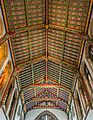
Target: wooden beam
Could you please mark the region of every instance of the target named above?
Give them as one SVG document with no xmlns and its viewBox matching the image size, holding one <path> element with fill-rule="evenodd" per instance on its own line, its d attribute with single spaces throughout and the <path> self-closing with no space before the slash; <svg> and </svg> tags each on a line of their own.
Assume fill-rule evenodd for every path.
<svg viewBox="0 0 93 120">
<path fill-rule="evenodd" d="M 85 44 L 85 40 L 82 40 L 82 42 L 79 54 L 78 61 L 78 68 L 80 68 L 80 64 L 81 64 L 84 51 Z"/>
<path fill-rule="evenodd" d="M 92 8 L 93 2 L 93 0 L 90 0 L 90 4 L 87 16 L 88 16 L 86 21 L 85 32 L 84 30 L 85 35 L 88 29 L 89 20 L 91 16 L 90 17 Z"/>
<path fill-rule="evenodd" d="M 68 88 L 62 85 L 58 84 L 49 84 L 45 83 L 47 84 L 32 84 L 23 88 L 22 87 L 22 91 L 26 89 L 35 88 L 35 87 L 37 88 L 41 87 L 39 88 L 61 88 L 67 91 L 67 92 L 71 92 L 72 91 Z"/>
<path fill-rule="evenodd" d="M 17 35 L 20 33 L 27 32 L 29 30 L 34 30 L 40 28 L 45 28 L 45 25 L 43 24 L 41 25 L 40 25 L 28 27 L 16 29 L 16 31 L 12 30 L 14 31 L 9 32 L 9 29 L 8 31 L 0 40 L 0 45 L 4 43 L 3 42 L 7 41 L 8 39 L 9 41 L 9 38 L 14 38 L 16 34 Z M 8 30 L 8 27 L 7 28 Z M 12 39 L 10 39 L 10 40 L 11 40 Z"/>
<path fill-rule="evenodd" d="M 49 98 L 45 97 L 47 98 L 32 98 L 31 101 L 60 101 L 62 99 L 58 98 Z"/>
<path fill-rule="evenodd" d="M 59 106 L 35 106 L 31 108 L 36 109 L 58 109 L 63 110 L 66 114 L 66 110 Z"/>
<path fill-rule="evenodd" d="M 58 82 L 50 77 L 48 77 L 48 81 L 52 82 L 54 84 L 60 84 Z"/>
<path fill-rule="evenodd" d="M 87 41 L 93 46 L 92 38 L 91 40 L 86 34 L 82 34 L 82 32 L 80 31 L 75 30 L 70 28 L 71 29 L 67 28 L 65 29 L 59 26 L 52 25 L 50 24 L 49 26 L 45 26 L 44 24 L 43 24 L 41 25 L 40 25 L 28 27 L 17 29 L 15 30 L 17 31 L 12 31 L 12 33 L 14 33 L 9 35 L 9 33 L 5 34 L 3 38 L 0 39 L 0 45 L 4 43 L 2 42 L 4 42 L 10 38 L 15 38 L 14 37 L 14 36 L 20 33 L 28 31 L 30 28 L 30 30 L 34 30 L 40 28 L 45 28 L 46 27 L 48 30 L 49 27 L 55 29 L 68 32 L 72 33 L 79 36 L 80 37 L 86 41 Z M 10 39 L 10 40 L 11 40 L 12 39 Z"/>
<path fill-rule="evenodd" d="M 54 98 L 50 98 L 47 97 L 43 98 L 30 98 L 32 99 L 23 104 L 27 104 L 33 101 L 37 101 L 35 102 L 40 101 L 52 101 L 50 102 L 55 101 L 61 101 L 69 107 L 69 103 L 68 105 L 67 101 L 63 100 L 63 99 L 58 97 Z"/>
<path fill-rule="evenodd" d="M 50 24 L 49 23 L 49 28 L 51 28 L 61 31 L 65 31 L 76 35 L 80 37 L 82 38 L 80 39 L 84 39 L 83 40 L 88 42 L 89 43 L 93 46 L 93 40 L 90 38 L 89 38 L 87 34 L 83 33 L 81 33 L 83 32 L 79 30 L 75 30 L 70 28 L 65 28 L 65 29 L 62 27 Z"/>
<path fill-rule="evenodd" d="M 48 2 L 50 1 L 46 0 L 44 1 L 46 1 L 45 4 L 46 10 L 45 8 L 46 12 L 45 10 L 46 14 L 46 21 L 45 25 L 46 33 L 46 39 L 45 37 L 46 41 L 46 58 L 48 57 Z M 48 83 L 48 77 L 47 79 L 48 73 L 48 63 L 47 58 L 46 60 L 46 83 Z"/>
<path fill-rule="evenodd" d="M 65 64 L 70 67 L 69 68 L 72 68 L 70 70 L 73 71 L 73 73 L 75 73 L 75 75 L 77 70 L 80 70 L 75 66 L 67 62 L 63 61 L 63 60 L 59 60 L 59 59 L 50 56 L 47 59 L 45 55 L 38 57 L 28 61 L 24 62 L 16 66 L 16 70 L 18 70 L 20 73 L 25 67 L 28 64 L 31 64 L 32 63 L 34 64 L 35 63 L 42 61 L 42 60 L 51 60 L 53 62 L 57 64 L 60 65 L 62 63 Z M 48 79 L 48 77 L 47 78 Z M 73 69 L 72 69 L 73 68 Z"/>
<path fill-rule="evenodd" d="M 51 28 L 61 31 L 69 32 L 77 35 L 78 33 L 82 33 L 82 31 L 78 30 L 73 30 L 75 29 L 65 27 L 65 28 L 57 25 L 49 24 L 49 28 Z"/>
<path fill-rule="evenodd" d="M 60 109 L 60 107 L 58 106 L 35 106 L 32 108 L 37 109 L 46 109 L 44 108 L 49 109 Z"/>
</svg>

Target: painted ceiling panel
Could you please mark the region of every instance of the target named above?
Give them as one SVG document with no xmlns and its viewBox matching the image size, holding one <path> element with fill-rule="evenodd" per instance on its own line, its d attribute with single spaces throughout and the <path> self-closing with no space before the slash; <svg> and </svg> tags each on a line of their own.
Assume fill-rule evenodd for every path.
<svg viewBox="0 0 93 120">
<path fill-rule="evenodd" d="M 66 94 L 65 91 L 60 88 L 59 91 L 59 95 L 58 93 L 59 98 L 62 98 L 64 100 L 62 101 L 67 101 L 69 96 L 69 95 L 68 91 Z"/>
<path fill-rule="evenodd" d="M 43 61 L 33 64 L 33 71 L 34 77 L 33 75 L 34 79 L 34 83 L 38 82 L 41 78 L 41 76 L 44 80 L 45 78 L 46 68 L 45 70 L 46 66 L 44 59 Z"/>
<path fill-rule="evenodd" d="M 55 29 L 49 29 L 48 32 L 48 54 L 51 56 L 56 57 L 60 59 L 62 59 L 62 50 L 64 42 L 65 36 L 65 32 L 59 31 Z M 54 46 L 55 46 L 55 47 L 54 48 Z"/>
<path fill-rule="evenodd" d="M 37 97 L 41 97 L 43 93 L 47 92 L 46 91 L 46 88 L 37 88 L 36 91 L 36 95 Z"/>
<path fill-rule="evenodd" d="M 28 60 L 30 60 L 30 56 L 29 43 L 28 32 L 25 32 L 21 33 L 17 35 L 15 35 L 15 37 L 11 40 L 13 48 L 15 59 L 15 61 L 17 65 L 24 62 Z"/>
<path fill-rule="evenodd" d="M 57 89 L 55 88 L 48 88 L 48 92 L 52 94 L 54 94 L 54 96 L 57 96 Z"/>
<path fill-rule="evenodd" d="M 66 21 L 65 23 L 66 19 L 67 7 L 66 1 L 64 0 L 58 0 L 60 1 L 54 0 L 49 0 L 49 24 L 54 24 L 60 26 L 65 27 Z M 57 13 L 57 14 L 56 15 L 56 13 Z"/>
<path fill-rule="evenodd" d="M 88 12 L 89 0 L 80 0 L 82 1 L 74 0 L 70 0 L 69 4 L 68 13 L 68 22 L 67 27 L 82 31 L 84 32 L 85 27 L 86 23 L 86 17 Z"/>
<path fill-rule="evenodd" d="M 28 25 L 32 25 L 43 24 L 45 23 L 45 0 L 32 0 L 34 1 L 29 0 L 25 0 L 26 10 L 27 13 Z"/>
<path fill-rule="evenodd" d="M 39 30 L 30 31 L 30 39 L 31 49 L 32 55 L 32 59 L 40 56 L 45 55 L 45 29 L 37 29 Z"/>
<path fill-rule="evenodd" d="M 25 102 L 32 100 L 31 99 L 31 98 L 35 97 L 34 88 L 30 88 L 32 89 L 28 89 L 24 91 L 23 92 L 25 100 Z"/>
<path fill-rule="evenodd" d="M 10 39 L 11 47 L 13 49 L 12 53 L 14 56 L 15 67 L 22 66 L 22 71 L 18 74 L 20 86 L 22 94 L 24 108 L 28 111 L 29 110 L 39 108 L 54 108 L 63 110 L 68 113 L 69 104 L 70 106 L 71 97 L 70 97 L 73 91 L 76 76 L 79 70 L 80 60 L 84 44 L 83 45 L 84 41 L 79 34 L 86 34 L 88 19 L 90 0 L 34 0 L 4 0 L 6 20 L 8 21 L 7 28 L 7 33 L 13 33 Z"/>
<path fill-rule="evenodd" d="M 24 0 L 9 0 L 5 1 L 5 3 L 7 14 L 9 26 L 10 31 L 11 30 L 13 30 L 18 28 L 27 27 L 27 22 L 26 18 L 25 7 Z"/>
<path fill-rule="evenodd" d="M 19 77 L 21 89 L 31 84 L 33 84 L 32 73 L 32 69 L 30 64 L 28 65 L 26 65 L 24 69 L 20 72 L 22 73 L 19 73 Z"/>
<path fill-rule="evenodd" d="M 60 75 L 59 77 L 60 73 L 60 65 L 52 62 L 50 61 L 48 61 L 48 78 L 49 78 L 57 82 L 58 84 L 59 81 L 59 79 Z"/>
<path fill-rule="evenodd" d="M 79 38 L 80 37 L 71 33 L 66 33 L 66 37 L 64 45 L 64 53 L 63 57 L 64 55 L 64 60 L 67 61 L 68 61 L 72 64 L 77 65 L 78 64 L 78 60 L 80 55 L 80 52 L 82 44 L 82 40 L 83 39 Z"/>
<path fill-rule="evenodd" d="M 60 83 L 65 86 L 66 86 L 70 89 L 72 89 L 74 83 L 75 77 L 74 72 L 70 69 L 68 68 L 70 67 L 68 67 L 64 65 L 63 64 L 61 71 L 61 79 Z"/>
</svg>

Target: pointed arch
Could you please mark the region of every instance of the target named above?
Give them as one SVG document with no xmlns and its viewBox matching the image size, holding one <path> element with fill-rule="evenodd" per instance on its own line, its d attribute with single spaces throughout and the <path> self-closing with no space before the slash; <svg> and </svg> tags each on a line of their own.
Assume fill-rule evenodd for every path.
<svg viewBox="0 0 93 120">
<path fill-rule="evenodd" d="M 45 111 L 39 114 L 35 119 L 36 120 L 42 120 L 40 119 L 44 120 L 46 119 L 42 119 L 47 115 L 49 119 L 47 120 L 59 120 L 57 118 L 54 114 L 47 110 L 45 110 Z"/>
</svg>

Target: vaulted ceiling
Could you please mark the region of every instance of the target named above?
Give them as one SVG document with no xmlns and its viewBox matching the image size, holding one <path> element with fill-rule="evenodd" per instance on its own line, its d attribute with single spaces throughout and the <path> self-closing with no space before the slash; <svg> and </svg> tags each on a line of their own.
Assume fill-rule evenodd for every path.
<svg viewBox="0 0 93 120">
<path fill-rule="evenodd" d="M 66 112 L 69 112 L 70 103 L 72 96 L 76 80 L 78 76 L 79 68 L 83 49 L 85 41 L 79 34 L 86 34 L 89 19 L 90 9 L 91 0 L 6 0 L 2 1 L 2 6 L 4 13 L 7 33 L 12 36 L 10 39 L 10 45 L 12 50 L 12 54 L 14 59 L 14 64 L 15 68 L 21 68 L 21 72 L 18 74 L 21 91 L 22 98 L 24 102 L 24 108 L 28 111 L 32 109 L 39 108 L 55 108 L 60 109 Z"/>
</svg>

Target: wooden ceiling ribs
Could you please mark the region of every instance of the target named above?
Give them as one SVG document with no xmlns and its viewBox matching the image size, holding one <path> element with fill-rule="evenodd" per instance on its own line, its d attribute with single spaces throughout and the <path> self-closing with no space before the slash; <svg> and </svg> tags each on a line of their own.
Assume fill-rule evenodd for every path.
<svg viewBox="0 0 93 120">
<path fill-rule="evenodd" d="M 11 3 L 10 0 L 5 1 L 1 1 L 4 14 L 6 24 L 7 32 L 0 42 L 0 44 L 9 39 L 11 43 L 11 48 L 14 53 L 16 68 L 19 72 L 18 74 L 20 86 L 23 93 L 25 104 L 25 110 L 29 110 L 39 108 L 55 108 L 63 110 L 68 112 L 68 107 L 67 103 L 70 104 L 71 99 L 73 91 L 73 87 L 77 74 L 79 71 L 80 57 L 83 51 L 84 43 L 87 39 L 92 43 L 90 38 L 86 34 L 87 27 L 89 19 L 90 12 L 91 10 L 92 0 L 80 0 L 82 1 L 74 0 L 32 0 L 13 0 Z M 48 96 L 48 98 L 45 100 L 44 96 Z M 42 98 L 38 99 L 39 94 Z M 53 98 L 56 94 L 56 97 L 53 101 Z M 53 91 L 55 95 L 52 96 Z"/>
<path fill-rule="evenodd" d="M 38 26 L 34 26 L 23 28 L 17 29 L 14 31 L 6 33 L 0 40 L 0 45 L 2 45 L 5 41 L 9 40 L 9 37 L 11 42 L 11 39 L 15 37 L 15 35 L 19 34 L 20 33 L 25 32 L 30 29 L 31 30 L 33 30 L 38 28 L 42 29 L 40 28 L 44 28 L 44 25 L 36 25 Z M 59 26 L 58 26 L 50 25 L 49 24 L 49 28 L 51 28 L 51 26 L 53 26 L 53 30 L 54 29 L 56 29 L 56 27 L 57 27 L 58 30 L 67 31 L 67 32 L 75 34 L 81 38 L 85 41 L 88 41 L 93 47 L 92 41 L 91 37 L 90 39 L 88 35 L 80 32 L 76 30 L 66 28 L 66 30 L 61 27 L 59 29 Z"/>
<path fill-rule="evenodd" d="M 45 14 L 46 18 L 45 16 L 45 23 L 46 35 L 45 33 L 46 39 L 45 37 L 46 43 L 46 58 L 48 57 L 48 23 L 49 25 L 48 21 L 49 23 L 48 12 L 49 2 L 48 4 L 49 0 L 45 0 L 45 8 L 46 6 Z M 46 83 L 48 83 L 48 77 L 47 79 L 48 75 L 48 63 L 47 59 L 46 60 Z"/>
<path fill-rule="evenodd" d="M 11 42 L 12 37 L 13 39 L 15 35 L 20 33 L 25 32 L 30 29 L 31 30 L 35 30 L 39 28 L 40 28 L 40 29 L 45 27 L 45 25 L 43 24 L 41 25 L 33 26 L 22 28 L 17 29 L 14 31 L 9 32 L 4 35 L 0 40 L 0 45 L 2 45 L 5 41 L 9 40 L 9 37 Z M 66 28 L 67 29 L 62 29 L 64 28 L 59 26 L 53 25 L 52 25 L 50 24 L 48 28 L 51 28 L 53 26 L 53 29 L 56 29 L 57 27 L 58 30 L 67 31 L 67 32 L 75 34 L 81 38 L 85 41 L 87 41 L 93 46 L 92 40 L 91 37 L 90 39 L 88 35 L 81 32 L 77 30 Z"/>
</svg>

